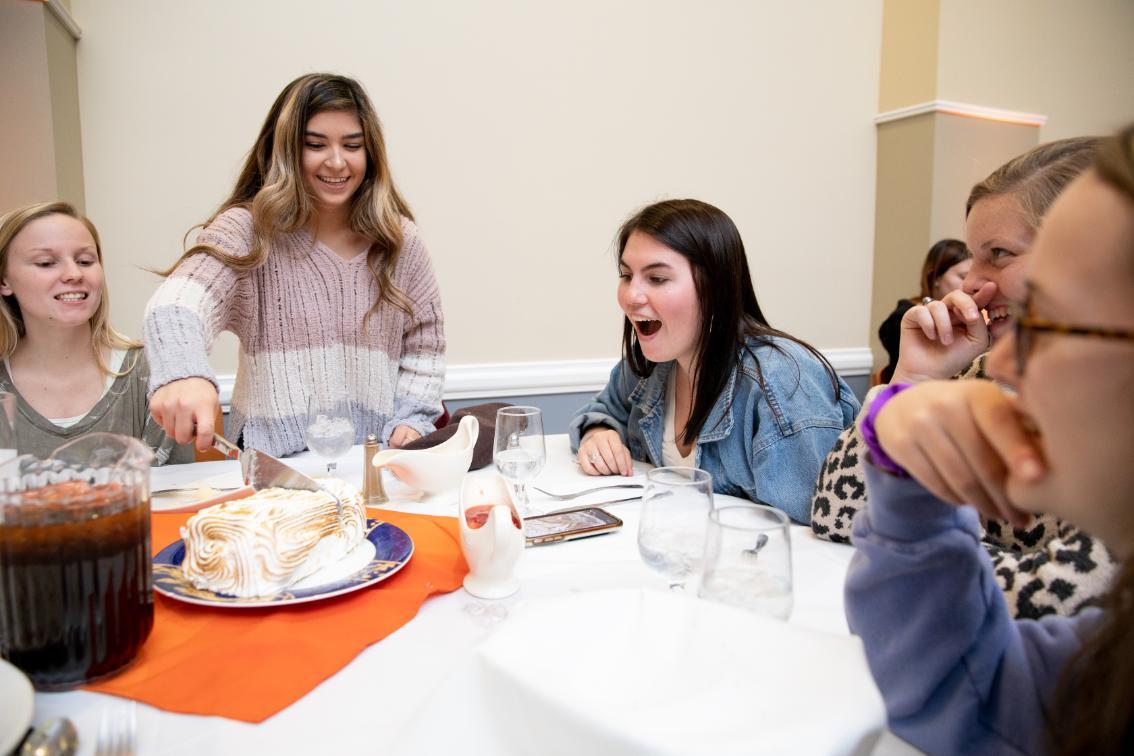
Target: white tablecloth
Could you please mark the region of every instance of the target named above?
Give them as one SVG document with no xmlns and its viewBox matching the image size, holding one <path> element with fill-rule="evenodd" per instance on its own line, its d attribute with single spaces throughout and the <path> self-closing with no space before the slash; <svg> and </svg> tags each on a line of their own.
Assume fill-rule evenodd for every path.
<svg viewBox="0 0 1134 756">
<path fill-rule="evenodd" d="M 461 590 L 427 600 L 416 618 L 357 657 L 354 661 L 287 709 L 257 725 L 219 718 L 172 714 L 144 705 L 138 705 L 138 747 L 141 754 L 242 753 L 271 749 L 277 752 L 398 753 L 418 750 L 423 720 L 436 729 L 461 720 L 458 701 L 480 683 L 469 677 L 473 658 L 484 658 L 482 643 L 499 633 L 514 633 L 511 617 L 530 618 L 532 608 L 553 607 L 573 597 L 619 590 L 640 596 L 643 589 L 664 590 L 665 580 L 650 571 L 638 557 L 636 538 L 639 504 L 632 502 L 610 506 L 610 511 L 624 520 L 626 527 L 610 535 L 527 549 L 517 567 L 522 589 L 514 596 L 497 602 L 480 601 Z M 793 627 L 844 643 L 850 655 L 860 653 L 848 636 L 843 610 L 842 585 L 852 549 L 816 539 L 807 527 L 793 527 L 795 608 L 785 633 Z M 81 735 L 80 753 L 92 753 L 101 710 L 117 699 L 94 692 L 37 693 L 35 722 L 63 715 L 73 719 Z M 565 434 L 547 438 L 548 462 L 535 484 L 553 491 L 579 490 L 609 480 L 585 477 L 574 464 Z M 213 486 L 238 483 L 238 464 L 228 461 L 160 468 L 153 471 L 153 490 L 205 480 Z M 418 513 L 455 516 L 456 492 L 411 502 L 401 485 L 387 477 L 387 490 L 395 500 L 389 508 Z M 362 450 L 358 446 L 339 463 L 337 476 L 361 484 Z M 814 679 L 818 662 L 789 643 L 785 651 L 804 679 Z M 866 696 L 867 730 L 881 726 L 881 706 L 871 685 Z M 310 474 L 322 473 L 322 462 L 308 452 L 289 459 L 289 463 Z M 498 753 L 491 743 L 462 738 L 462 753 Z M 566 506 L 533 493 L 532 508 L 541 511 Z M 593 503 L 626 495 L 622 491 L 594 494 L 572 503 Z M 585 643 L 603 643 L 602 623 L 596 620 Z M 811 728 L 824 727 L 823 711 L 810 711 Z M 905 752 L 900 743 L 884 737 L 884 752 Z M 644 482 L 645 465 L 636 465 L 637 477 Z M 495 474 L 491 466 L 475 474 Z M 545 750 L 535 743 L 532 753 Z M 859 747 L 870 750 L 869 740 Z"/>
</svg>

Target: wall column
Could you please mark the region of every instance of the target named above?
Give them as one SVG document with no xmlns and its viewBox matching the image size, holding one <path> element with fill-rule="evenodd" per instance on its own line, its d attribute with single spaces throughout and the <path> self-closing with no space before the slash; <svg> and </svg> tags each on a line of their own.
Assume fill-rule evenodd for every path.
<svg viewBox="0 0 1134 756">
<path fill-rule="evenodd" d="M 5 134 L 0 146 L 0 161 L 5 167 L 4 181 L 0 183 L 0 213 L 33 202 L 61 199 L 73 203 L 82 211 L 85 203 L 75 48 L 81 32 L 60 0 L 6 0 L 0 3 L 0 70 L 5 71 L 0 83 L 0 133 Z"/>
<path fill-rule="evenodd" d="M 1039 129 L 1046 117 L 942 100 L 938 96 L 939 50 L 949 41 L 940 39 L 939 0 L 884 0 L 879 113 L 875 120 L 877 131 L 876 213 L 872 284 L 870 341 L 876 369 L 886 364 L 887 356 L 877 337 L 877 328 L 901 298 L 915 296 L 922 262 L 931 245 L 944 237 L 964 239 L 964 205 L 971 187 L 1000 165 L 1039 143 Z"/>
</svg>

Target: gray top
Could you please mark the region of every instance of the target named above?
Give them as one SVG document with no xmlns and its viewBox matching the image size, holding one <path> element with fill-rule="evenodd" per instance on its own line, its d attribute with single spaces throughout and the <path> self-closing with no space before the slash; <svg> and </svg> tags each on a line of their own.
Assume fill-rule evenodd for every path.
<svg viewBox="0 0 1134 756">
<path fill-rule="evenodd" d="M 149 415 L 147 395 L 149 368 L 143 349 L 139 347 L 129 350 L 123 362 L 124 374 L 116 378 L 110 388 L 81 420 L 68 428 L 59 427 L 33 409 L 18 392 L 6 368 L 0 360 L 0 389 L 16 395 L 15 428 L 19 453 L 45 458 L 61 445 L 90 432 L 109 432 L 139 438 L 155 452 L 154 465 L 194 462 L 195 455 L 192 445 L 177 445 Z"/>
</svg>

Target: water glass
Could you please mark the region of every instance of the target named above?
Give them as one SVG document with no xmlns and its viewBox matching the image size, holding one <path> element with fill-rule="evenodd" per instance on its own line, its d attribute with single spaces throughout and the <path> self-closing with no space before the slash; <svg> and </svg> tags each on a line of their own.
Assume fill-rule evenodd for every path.
<svg viewBox="0 0 1134 756">
<path fill-rule="evenodd" d="M 332 474 L 338 464 L 335 460 L 348 452 L 354 444 L 356 432 L 351 413 L 349 400 L 343 395 L 322 395 L 315 393 L 309 398 L 306 434 L 308 448 L 327 461 L 327 475 Z"/>
<path fill-rule="evenodd" d="M 704 548 L 706 528 L 712 505 L 712 479 L 709 473 L 700 469 L 684 467 L 663 467 L 647 471 L 647 482 L 644 490 L 638 536 L 639 552 L 647 565 L 668 578 L 670 590 L 683 590 L 686 579 L 700 571 Z"/>
<path fill-rule="evenodd" d="M 747 503 L 722 507 L 710 513 L 704 548 L 704 565 L 698 596 L 784 620 L 791 615 L 793 601 L 790 520 L 782 511 L 766 505 Z"/>
<path fill-rule="evenodd" d="M 546 458 L 542 413 L 539 408 L 528 406 L 509 406 L 497 410 L 494 443 L 494 462 L 498 471 L 512 485 L 517 506 L 521 514 L 528 515 L 528 484 L 543 468 Z"/>
</svg>

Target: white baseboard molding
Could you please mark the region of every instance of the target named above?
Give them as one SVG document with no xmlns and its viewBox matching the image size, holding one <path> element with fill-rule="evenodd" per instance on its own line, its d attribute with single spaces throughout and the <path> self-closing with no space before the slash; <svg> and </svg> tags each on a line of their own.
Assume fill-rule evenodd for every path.
<svg viewBox="0 0 1134 756">
<path fill-rule="evenodd" d="M 596 392 L 604 386 L 617 357 L 603 359 L 569 360 L 513 363 L 494 363 L 450 365 L 447 370 L 444 398 L 448 400 Z M 872 369 L 872 353 L 868 347 L 821 350 L 841 376 L 869 375 Z M 221 401 L 226 411 L 231 401 L 235 374 L 219 375 Z"/>
<path fill-rule="evenodd" d="M 873 120 L 877 125 L 929 113 L 939 113 L 1013 124 L 1040 127 L 1048 121 L 1046 115 L 1012 111 L 970 104 L 944 100 L 937 100 L 904 107 L 878 114 Z"/>
</svg>

